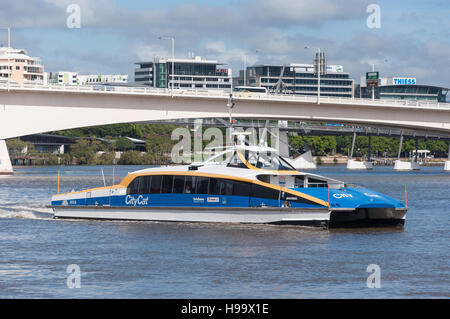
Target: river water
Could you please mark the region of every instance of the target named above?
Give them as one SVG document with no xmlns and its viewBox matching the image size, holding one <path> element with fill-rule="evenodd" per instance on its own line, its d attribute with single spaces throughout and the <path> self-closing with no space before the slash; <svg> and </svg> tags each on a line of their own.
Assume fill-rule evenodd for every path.
<svg viewBox="0 0 450 319">
<path fill-rule="evenodd" d="M 16 168 L 14 176 L 0 177 L 0 298 L 446 298 L 450 297 L 449 263 L 450 173 L 445 173 L 441 167 L 425 167 L 419 172 L 394 172 L 392 167 L 376 167 L 371 171 L 348 171 L 343 166 L 320 167 L 315 173 L 366 186 L 401 200 L 405 198 L 404 185 L 407 184 L 409 209 L 404 229 L 311 230 L 292 226 L 206 224 L 188 223 L 87 221 L 79 220 L 53 220 L 51 210 L 45 207 L 57 189 L 57 170 L 61 169 L 60 192 L 81 188 L 104 186 L 100 166 L 74 167 L 38 167 Z M 376 274 L 367 271 L 369 265 L 377 265 L 380 288 L 368 288 L 367 278 Z M 115 167 L 116 182 L 128 173 L 143 167 L 131 166 Z M 112 183 L 112 167 L 103 167 L 107 185 Z"/>
</svg>

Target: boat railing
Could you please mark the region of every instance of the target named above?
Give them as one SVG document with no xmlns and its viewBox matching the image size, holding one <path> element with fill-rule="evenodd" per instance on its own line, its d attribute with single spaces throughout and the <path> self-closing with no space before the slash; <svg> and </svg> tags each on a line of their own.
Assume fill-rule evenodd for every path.
<svg viewBox="0 0 450 319">
<path fill-rule="evenodd" d="M 325 181 L 323 182 L 318 182 L 314 183 L 314 182 L 307 183 L 307 184 L 306 188 L 327 188 L 327 187 L 331 189 L 340 189 L 344 187 L 348 187 L 342 182 L 329 182 Z M 299 184 L 295 185 L 295 188 L 305 188 L 304 184 L 298 185 Z"/>
<path fill-rule="evenodd" d="M 328 183 L 324 182 L 322 183 L 308 183 L 307 186 L 309 188 L 317 188 L 326 187 L 324 188 L 328 187 Z"/>
<path fill-rule="evenodd" d="M 344 187 L 355 188 L 362 188 L 363 186 L 355 184 L 349 183 L 345 183 Z"/>
</svg>

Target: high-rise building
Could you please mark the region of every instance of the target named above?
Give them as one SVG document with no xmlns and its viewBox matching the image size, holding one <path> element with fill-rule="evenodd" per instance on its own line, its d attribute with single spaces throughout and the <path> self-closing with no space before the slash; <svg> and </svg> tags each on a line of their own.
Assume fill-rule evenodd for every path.
<svg viewBox="0 0 450 319">
<path fill-rule="evenodd" d="M 15 49 L 8 47 L 0 47 L 0 81 L 4 82 L 23 83 L 35 83 L 44 84 L 44 66 L 39 58 L 28 56 L 26 51 L 21 49 Z"/>
<path fill-rule="evenodd" d="M 197 56 L 191 59 L 168 59 L 156 58 L 152 61 L 146 62 L 135 62 L 139 66 L 135 70 L 135 83 L 158 88 L 205 89 L 212 89 L 231 90 L 232 80 L 231 69 L 218 67 L 225 65 L 214 60 L 207 60 Z M 172 72 L 172 65 L 174 70 Z"/>
<path fill-rule="evenodd" d="M 243 70 L 240 71 L 239 77 L 234 78 L 233 83 L 234 87 L 241 86 L 246 86 L 265 87 L 268 92 L 274 92 L 290 94 L 311 95 L 317 96 L 318 92 L 318 75 L 313 64 L 288 64 L 284 65 L 276 64 L 262 64 L 253 66 L 247 67 L 245 75 Z M 354 80 L 350 78 L 350 74 L 344 71 L 342 65 L 327 65 L 325 73 L 320 75 L 320 96 L 345 97 L 353 97 Z"/>
</svg>

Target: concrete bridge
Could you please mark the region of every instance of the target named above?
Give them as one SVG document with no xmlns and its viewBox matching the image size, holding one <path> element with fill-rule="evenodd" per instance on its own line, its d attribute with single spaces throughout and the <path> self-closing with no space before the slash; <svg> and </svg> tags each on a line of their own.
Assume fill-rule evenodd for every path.
<svg viewBox="0 0 450 319">
<path fill-rule="evenodd" d="M 136 87 L 88 86 L 53 86 L 0 84 L 0 140 L 37 133 L 81 127 L 119 123 L 140 122 L 160 120 L 199 118 L 228 118 L 228 110 L 226 106 L 230 93 L 225 91 L 177 90 Z M 450 104 L 401 100 L 377 100 L 325 97 L 321 97 L 319 102 L 315 96 L 279 95 L 240 92 L 234 94 L 235 106 L 233 110 L 233 117 L 245 119 L 268 119 L 314 121 L 420 130 L 432 133 L 450 133 Z M 0 145 L 0 166 L 5 165 L 5 146 Z"/>
</svg>

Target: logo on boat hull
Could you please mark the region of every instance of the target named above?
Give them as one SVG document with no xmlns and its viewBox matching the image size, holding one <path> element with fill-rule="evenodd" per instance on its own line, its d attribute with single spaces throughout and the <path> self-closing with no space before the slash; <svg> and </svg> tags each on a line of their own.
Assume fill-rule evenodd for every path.
<svg viewBox="0 0 450 319">
<path fill-rule="evenodd" d="M 143 195 L 139 195 L 136 199 L 134 196 L 128 195 L 127 195 L 125 199 L 125 203 L 126 205 L 137 206 L 141 206 L 148 205 L 148 196 L 144 197 Z"/>
<path fill-rule="evenodd" d="M 346 198 L 353 198 L 352 194 L 345 194 L 335 193 L 337 194 L 333 194 L 333 197 L 337 199 Z"/>
</svg>

